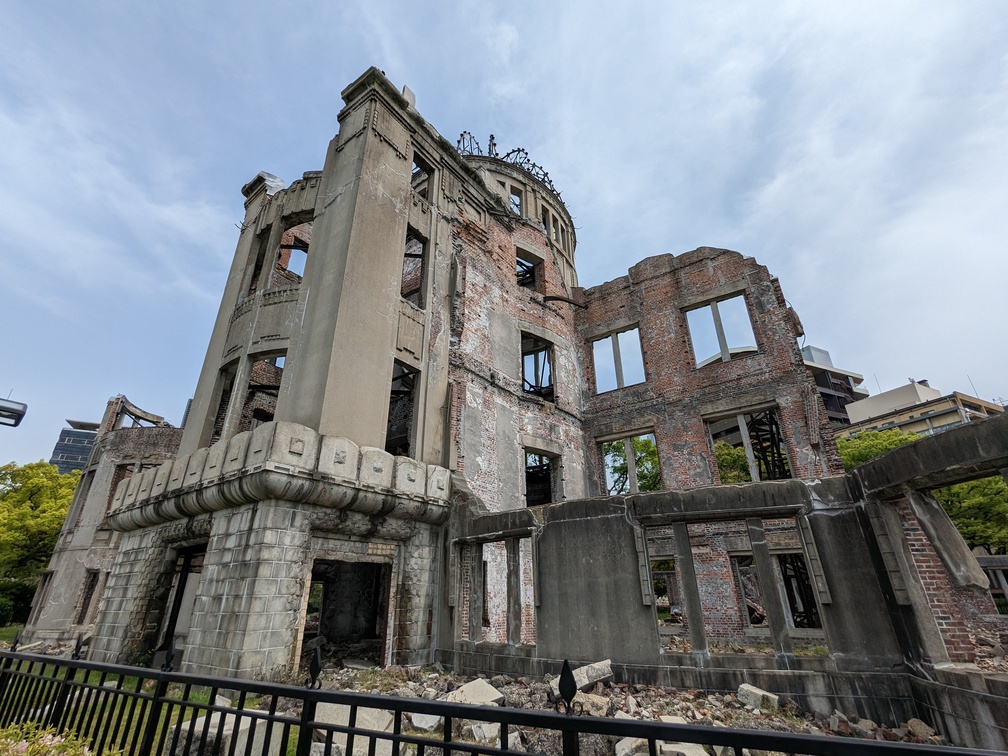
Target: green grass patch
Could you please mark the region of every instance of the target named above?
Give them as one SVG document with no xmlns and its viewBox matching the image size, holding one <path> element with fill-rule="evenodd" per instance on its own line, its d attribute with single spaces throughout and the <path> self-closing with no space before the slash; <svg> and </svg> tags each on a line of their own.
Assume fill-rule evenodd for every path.
<svg viewBox="0 0 1008 756">
<path fill-rule="evenodd" d="M 0 627 L 0 641 L 9 644 L 13 643 L 16 634 L 23 629 L 24 625 L 9 625 L 4 627 Z"/>
</svg>

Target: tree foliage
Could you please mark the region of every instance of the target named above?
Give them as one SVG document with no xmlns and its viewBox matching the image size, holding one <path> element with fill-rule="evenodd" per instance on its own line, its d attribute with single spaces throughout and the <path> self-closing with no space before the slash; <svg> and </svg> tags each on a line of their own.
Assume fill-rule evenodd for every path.
<svg viewBox="0 0 1008 756">
<path fill-rule="evenodd" d="M 992 554 L 1008 554 L 1008 485 L 999 475 L 936 489 L 932 493 L 941 504 L 970 548 L 982 547 Z M 865 432 L 853 438 L 838 440 L 837 445 L 846 470 L 850 470 L 901 445 L 917 440 L 920 436 L 913 434 L 903 434 L 895 429 Z"/>
<path fill-rule="evenodd" d="M 970 548 L 983 547 L 991 554 L 1008 554 L 1008 485 L 1001 476 L 987 478 L 961 483 L 935 490 L 933 494 L 945 509 Z"/>
<path fill-rule="evenodd" d="M 918 440 L 921 436 L 911 433 L 905 434 L 894 428 L 878 431 L 871 431 L 860 433 L 852 438 L 838 439 L 837 446 L 846 471 L 850 472 L 857 467 L 885 453 L 902 445 Z"/>
<path fill-rule="evenodd" d="M 661 490 L 662 486 L 661 472 L 655 440 L 652 433 L 631 438 L 635 461 L 635 467 L 639 491 L 643 492 Z M 606 484 L 610 495 L 630 493 L 629 474 L 624 439 L 603 442 L 602 447 L 606 476 Z"/>
<path fill-rule="evenodd" d="M 722 485 L 751 482 L 751 475 L 748 460 L 744 449 L 735 447 L 724 441 L 717 441 L 714 446 L 715 458 Z"/>
<path fill-rule="evenodd" d="M 0 576 L 19 578 L 32 577 L 38 574 L 47 564 L 68 511 L 80 474 L 79 470 L 69 474 L 60 474 L 56 466 L 41 461 L 20 466 L 12 462 L 0 467 Z"/>
</svg>

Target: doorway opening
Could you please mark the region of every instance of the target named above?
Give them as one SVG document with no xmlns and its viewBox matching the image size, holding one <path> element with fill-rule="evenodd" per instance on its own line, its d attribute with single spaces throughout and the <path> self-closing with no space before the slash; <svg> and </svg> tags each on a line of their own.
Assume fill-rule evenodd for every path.
<svg viewBox="0 0 1008 756">
<path fill-rule="evenodd" d="M 388 563 L 350 562 L 334 560 L 316 560 L 313 565 L 304 628 L 303 648 L 306 655 L 312 653 L 315 647 L 320 646 L 327 664 L 345 660 L 364 661 L 377 666 L 384 666 L 392 568 Z"/>
</svg>

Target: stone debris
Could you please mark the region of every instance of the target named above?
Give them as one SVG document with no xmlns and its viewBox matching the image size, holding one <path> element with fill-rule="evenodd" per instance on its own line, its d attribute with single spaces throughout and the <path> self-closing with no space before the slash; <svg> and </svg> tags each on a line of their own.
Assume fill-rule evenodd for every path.
<svg viewBox="0 0 1008 756">
<path fill-rule="evenodd" d="M 742 683 L 739 687 L 737 693 L 738 699 L 743 703 L 756 709 L 776 709 L 779 705 L 779 701 L 778 696 L 749 684 Z"/>
<path fill-rule="evenodd" d="M 477 678 L 446 695 L 438 699 L 456 703 L 499 706 L 504 700 L 504 695 L 483 679 Z"/>
<path fill-rule="evenodd" d="M 611 660 L 607 659 L 602 661 L 582 666 L 572 671 L 577 689 L 581 691 L 587 692 L 600 683 L 605 683 L 613 681 L 613 675 L 611 667 Z M 551 687 L 554 698 L 559 697 L 559 677 L 555 677 L 550 682 Z"/>
</svg>

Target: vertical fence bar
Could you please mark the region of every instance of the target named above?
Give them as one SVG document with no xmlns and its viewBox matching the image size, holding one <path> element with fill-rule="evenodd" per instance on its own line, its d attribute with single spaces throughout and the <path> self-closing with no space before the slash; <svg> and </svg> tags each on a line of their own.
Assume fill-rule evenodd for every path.
<svg viewBox="0 0 1008 756">
<path fill-rule="evenodd" d="M 148 708 L 146 722 L 139 752 L 145 755 L 153 754 L 154 739 L 157 732 L 163 704 L 168 688 L 168 682 L 163 679 L 159 679 Z"/>
<path fill-rule="evenodd" d="M 316 715 L 316 701 L 313 699 L 306 698 L 302 706 L 296 752 L 297 756 L 309 756 L 311 751 L 311 747 L 314 731 L 313 723 Z M 347 753 L 353 753 L 348 747 Z M 350 744 L 348 735 L 348 745 L 352 747 L 351 742 Z"/>
<path fill-rule="evenodd" d="M 565 729 L 562 732 L 562 752 L 563 756 L 579 756 L 579 738 L 577 730 Z"/>
<path fill-rule="evenodd" d="M 69 664 L 65 668 L 65 673 L 57 691 L 56 700 L 53 704 L 46 721 L 46 726 L 53 727 L 61 732 L 61 723 L 63 719 L 66 705 L 70 690 L 70 685 L 75 681 L 77 668 Z"/>
</svg>

